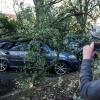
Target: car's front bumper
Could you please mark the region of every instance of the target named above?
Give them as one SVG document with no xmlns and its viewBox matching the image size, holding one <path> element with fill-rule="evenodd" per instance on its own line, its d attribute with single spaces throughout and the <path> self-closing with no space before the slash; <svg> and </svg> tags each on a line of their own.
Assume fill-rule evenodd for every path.
<svg viewBox="0 0 100 100">
<path fill-rule="evenodd" d="M 72 70 L 76 70 L 79 69 L 80 64 L 78 60 L 74 59 L 72 60 L 70 60 L 69 63 L 70 67 Z"/>
</svg>

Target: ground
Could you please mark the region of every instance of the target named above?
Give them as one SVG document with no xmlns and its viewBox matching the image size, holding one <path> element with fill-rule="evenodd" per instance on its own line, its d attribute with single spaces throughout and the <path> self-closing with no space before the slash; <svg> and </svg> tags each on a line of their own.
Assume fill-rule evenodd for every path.
<svg viewBox="0 0 100 100">
<path fill-rule="evenodd" d="M 74 73 L 70 73 L 59 77 L 55 75 L 46 76 L 45 78 L 35 85 L 33 83 L 33 88 L 32 86 L 33 90 L 29 92 L 31 93 L 30 94 L 32 93 L 31 97 L 34 98 L 31 100 L 78 100 L 77 98 L 79 95 L 79 72 L 72 72 Z M 6 74 L 9 76 L 13 77 L 12 78 L 17 75 L 20 75 L 20 73 L 15 73 L 11 72 L 13 73 L 9 72 L 11 73 L 2 73 L 2 75 L 4 78 Z M 15 100 L 16 99 L 11 99 L 11 100 Z M 25 100 L 25 98 L 23 99 Z M 18 100 L 18 97 L 17 99 Z"/>
</svg>

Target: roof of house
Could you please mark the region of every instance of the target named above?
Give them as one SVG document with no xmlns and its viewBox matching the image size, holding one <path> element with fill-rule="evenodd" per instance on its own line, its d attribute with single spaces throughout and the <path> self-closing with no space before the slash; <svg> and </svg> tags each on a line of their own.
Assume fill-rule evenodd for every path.
<svg viewBox="0 0 100 100">
<path fill-rule="evenodd" d="M 4 13 L 2 13 L 6 16 L 9 17 L 16 17 L 16 14 Z"/>
</svg>

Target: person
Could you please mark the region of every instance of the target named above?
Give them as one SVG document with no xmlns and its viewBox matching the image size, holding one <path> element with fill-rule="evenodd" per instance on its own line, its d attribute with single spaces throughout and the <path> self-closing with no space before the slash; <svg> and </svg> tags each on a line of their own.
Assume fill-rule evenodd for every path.
<svg viewBox="0 0 100 100">
<path fill-rule="evenodd" d="M 83 58 L 80 70 L 80 92 L 81 96 L 85 99 L 83 100 L 100 100 L 100 79 L 96 80 L 93 80 L 93 76 L 91 66 L 93 56 L 94 52 L 94 42 L 93 42 L 89 45 L 87 45 L 83 47 Z"/>
</svg>

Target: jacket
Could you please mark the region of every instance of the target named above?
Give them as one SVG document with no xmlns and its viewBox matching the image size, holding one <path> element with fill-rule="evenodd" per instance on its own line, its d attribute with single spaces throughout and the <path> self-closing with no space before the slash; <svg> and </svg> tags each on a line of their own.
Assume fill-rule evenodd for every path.
<svg viewBox="0 0 100 100">
<path fill-rule="evenodd" d="M 80 72 L 80 91 L 81 95 L 84 99 L 85 100 L 100 100 L 100 79 L 96 80 L 93 80 L 93 76 L 91 66 L 91 62 L 93 61 L 86 59 L 85 58 L 82 62 Z"/>
</svg>

